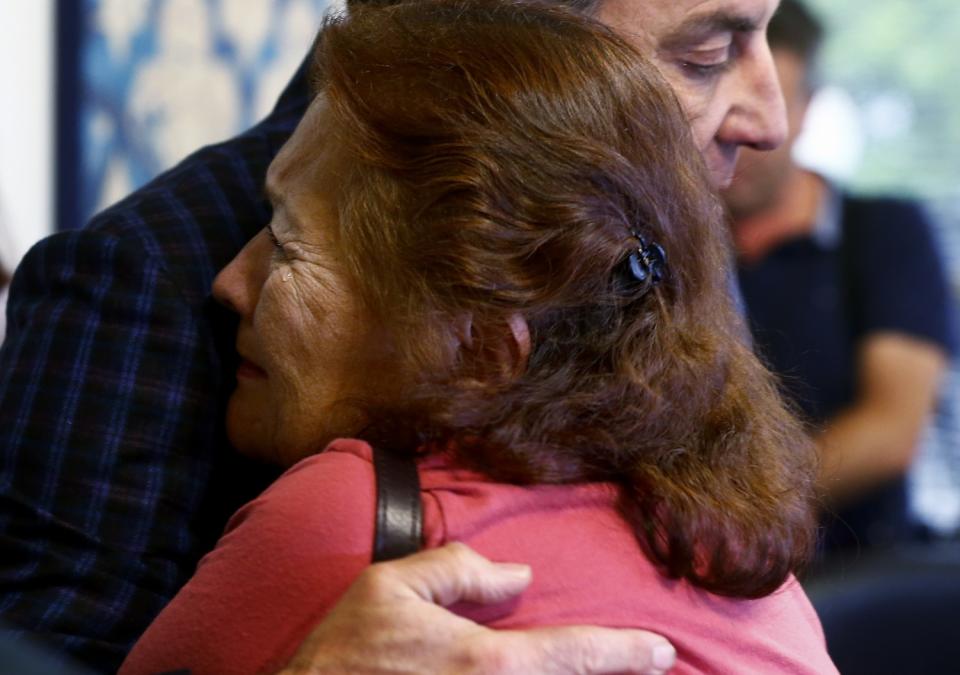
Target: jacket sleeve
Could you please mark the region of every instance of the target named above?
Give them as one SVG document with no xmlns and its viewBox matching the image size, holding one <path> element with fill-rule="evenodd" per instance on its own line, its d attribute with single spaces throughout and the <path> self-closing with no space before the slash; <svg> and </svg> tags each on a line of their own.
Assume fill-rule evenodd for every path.
<svg viewBox="0 0 960 675">
<path fill-rule="evenodd" d="M 215 444 L 221 383 L 210 358 L 211 345 L 193 310 L 166 277 L 162 265 L 139 244 L 111 234 L 84 230 L 55 235 L 36 246 L 21 263 L 10 292 L 8 335 L 0 353 L 0 571 L 0 619 L 9 626 L 29 633 L 99 669 L 114 670 L 128 647 L 188 574 L 180 565 L 196 557 L 199 540 L 193 516 L 215 457 L 194 449 Z"/>
<path fill-rule="evenodd" d="M 193 572 L 202 554 L 214 545 L 232 511 L 262 490 L 280 472 L 240 457 L 228 444 L 222 419 L 233 382 L 235 324 L 208 299 L 213 276 L 271 216 L 260 190 L 268 164 L 300 119 L 309 99 L 306 72 L 308 57 L 268 117 L 240 136 L 203 148 L 95 218 L 86 229 L 58 234 L 37 245 L 21 263 L 10 289 L 6 340 L 0 352 L 0 631 L 37 638 L 101 672 L 114 672 L 135 640 Z"/>
</svg>

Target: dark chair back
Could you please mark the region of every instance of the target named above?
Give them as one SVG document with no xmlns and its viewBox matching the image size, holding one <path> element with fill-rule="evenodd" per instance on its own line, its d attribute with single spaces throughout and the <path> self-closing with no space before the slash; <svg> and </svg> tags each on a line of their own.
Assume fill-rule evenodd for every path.
<svg viewBox="0 0 960 675">
<path fill-rule="evenodd" d="M 910 547 L 870 557 L 818 576 L 804 584 L 823 624 L 831 657 L 843 675 L 935 675 L 960 673 L 960 544 L 949 543 Z"/>
</svg>

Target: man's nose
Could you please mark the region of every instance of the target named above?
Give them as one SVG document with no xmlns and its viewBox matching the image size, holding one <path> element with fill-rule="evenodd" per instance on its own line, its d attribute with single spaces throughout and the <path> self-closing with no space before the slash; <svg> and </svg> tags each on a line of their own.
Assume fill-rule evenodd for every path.
<svg viewBox="0 0 960 675">
<path fill-rule="evenodd" d="M 730 116 L 727 132 L 729 142 L 747 146 L 759 150 L 771 150 L 782 144 L 787 136 L 787 118 L 785 104 L 773 58 L 768 47 L 760 48 L 743 66 L 741 76 L 737 81 L 737 102 L 734 107 L 735 113 Z"/>
<path fill-rule="evenodd" d="M 265 232 L 261 231 L 252 239 L 214 279 L 212 290 L 213 297 L 221 304 L 244 318 L 250 318 L 257 304 L 261 287 L 265 281 L 268 268 L 271 243 Z"/>
</svg>

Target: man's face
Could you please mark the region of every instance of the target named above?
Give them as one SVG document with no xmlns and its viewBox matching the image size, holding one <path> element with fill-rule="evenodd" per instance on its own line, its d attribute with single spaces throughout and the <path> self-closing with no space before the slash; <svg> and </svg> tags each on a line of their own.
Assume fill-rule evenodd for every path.
<svg viewBox="0 0 960 675">
<path fill-rule="evenodd" d="M 744 146 L 763 150 L 772 149 L 782 142 L 786 133 L 784 105 L 766 38 L 767 25 L 780 0 L 603 0 L 597 17 L 640 46 L 659 68 L 673 87 L 690 120 L 695 140 L 703 155 L 716 187 L 725 187 L 732 178 L 739 147 Z"/>
</svg>

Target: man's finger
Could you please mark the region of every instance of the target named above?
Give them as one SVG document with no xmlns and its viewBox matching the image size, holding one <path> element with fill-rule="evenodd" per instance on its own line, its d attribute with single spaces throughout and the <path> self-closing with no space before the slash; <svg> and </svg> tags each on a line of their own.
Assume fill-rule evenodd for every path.
<svg viewBox="0 0 960 675">
<path fill-rule="evenodd" d="M 464 544 L 452 543 L 442 547 L 421 552 L 385 565 L 373 565 L 368 571 L 374 583 L 385 592 L 395 596 L 410 593 L 420 599 L 442 606 L 464 601 L 485 604 L 497 603 L 518 595 L 530 584 L 531 572 L 529 566 L 506 563 L 495 563 L 480 555 Z"/>
<path fill-rule="evenodd" d="M 525 672 L 524 667 L 536 664 L 537 671 L 554 675 L 633 673 L 641 675 L 658 675 L 666 672 L 675 665 L 676 650 L 664 637 L 642 630 L 602 628 L 582 626 L 569 626 L 537 629 L 513 634 L 516 638 L 515 649 L 511 650 L 521 661 L 510 664 L 509 672 Z M 504 646 L 501 642 L 497 648 L 502 650 Z"/>
</svg>

